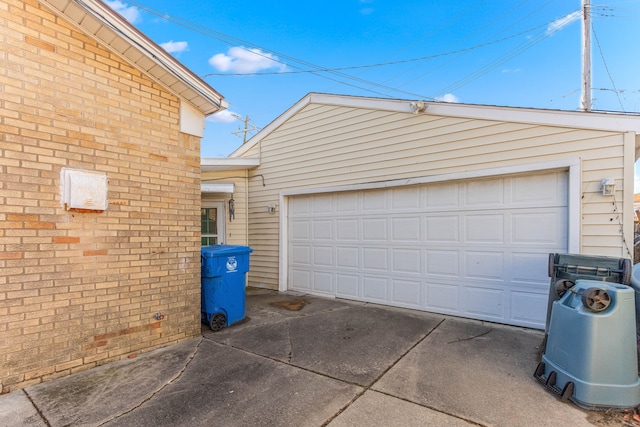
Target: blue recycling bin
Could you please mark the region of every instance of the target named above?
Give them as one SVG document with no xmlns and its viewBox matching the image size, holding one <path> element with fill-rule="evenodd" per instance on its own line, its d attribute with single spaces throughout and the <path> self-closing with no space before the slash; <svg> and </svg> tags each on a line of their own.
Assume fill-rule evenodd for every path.
<svg viewBox="0 0 640 427">
<path fill-rule="evenodd" d="M 201 319 L 209 325 L 214 332 L 245 319 L 245 294 L 246 274 L 249 270 L 249 254 L 254 251 L 248 246 L 218 245 L 201 247 Z"/>
</svg>

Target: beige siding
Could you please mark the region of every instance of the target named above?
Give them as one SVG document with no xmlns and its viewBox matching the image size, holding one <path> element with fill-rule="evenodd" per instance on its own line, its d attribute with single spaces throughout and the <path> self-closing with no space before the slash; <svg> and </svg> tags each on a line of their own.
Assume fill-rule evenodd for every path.
<svg viewBox="0 0 640 427">
<path fill-rule="evenodd" d="M 203 172 L 201 178 L 203 183 L 234 183 L 234 191 L 233 195 L 227 193 L 213 194 L 202 194 L 203 200 L 223 201 L 225 204 L 225 243 L 233 245 L 248 245 L 247 230 L 247 204 L 248 200 L 247 185 L 247 170 L 238 170 L 236 171 L 210 172 Z M 235 204 L 235 214 L 233 219 L 230 218 L 229 211 L 229 200 L 233 197 Z"/>
<path fill-rule="evenodd" d="M 582 172 L 580 188 L 582 213 L 581 248 L 583 253 L 628 257 L 621 234 L 623 173 L 624 138 L 622 133 L 475 119 L 412 114 L 337 106 L 310 104 L 284 122 L 242 156 L 251 157 L 261 156 L 261 167 L 249 171 L 249 243 L 254 249 L 250 281 L 253 285 L 278 288 L 279 216 L 267 213 L 267 205 L 279 203 L 280 191 L 315 188 L 476 171 L 579 158 Z M 616 203 L 599 195 L 602 177 L 613 177 L 617 183 Z M 257 174 L 263 175 L 266 183 L 264 187 Z"/>
</svg>

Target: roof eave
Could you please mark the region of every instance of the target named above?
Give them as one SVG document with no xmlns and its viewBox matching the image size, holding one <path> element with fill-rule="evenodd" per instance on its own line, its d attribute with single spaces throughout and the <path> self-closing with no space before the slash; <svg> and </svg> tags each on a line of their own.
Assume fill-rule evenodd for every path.
<svg viewBox="0 0 640 427">
<path fill-rule="evenodd" d="M 99 0 L 38 0 L 57 15 L 63 18 L 97 41 L 128 61 L 137 68 L 165 87 L 177 96 L 190 103 L 206 116 L 227 108 L 228 104 L 221 95 L 167 52 L 129 23 L 126 19 Z"/>
</svg>

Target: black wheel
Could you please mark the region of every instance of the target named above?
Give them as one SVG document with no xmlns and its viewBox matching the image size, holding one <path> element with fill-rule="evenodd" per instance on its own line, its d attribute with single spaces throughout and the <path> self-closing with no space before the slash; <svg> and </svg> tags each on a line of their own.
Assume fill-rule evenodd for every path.
<svg viewBox="0 0 640 427">
<path fill-rule="evenodd" d="M 548 268 L 548 273 L 549 277 L 553 278 L 554 277 L 555 269 L 555 262 L 556 254 L 554 253 L 550 253 L 549 255 Z"/>
<path fill-rule="evenodd" d="M 221 313 L 217 313 L 211 317 L 210 324 L 210 328 L 214 331 L 218 331 L 226 327 L 227 323 L 227 319 L 225 315 Z"/>
<path fill-rule="evenodd" d="M 606 309 L 610 305 L 611 301 L 611 297 L 607 291 L 603 289 L 597 288 L 588 288 L 582 293 L 581 298 L 583 305 L 588 309 L 594 312 L 600 312 Z"/>
<path fill-rule="evenodd" d="M 625 285 L 629 285 L 631 283 L 632 269 L 632 263 L 630 259 L 623 259 L 622 266 L 621 271 L 622 269 L 621 278 L 621 283 Z"/>
<path fill-rule="evenodd" d="M 569 280 L 563 279 L 556 281 L 554 285 L 554 290 L 557 297 L 561 298 L 569 289 L 575 285 L 575 283 Z"/>
</svg>

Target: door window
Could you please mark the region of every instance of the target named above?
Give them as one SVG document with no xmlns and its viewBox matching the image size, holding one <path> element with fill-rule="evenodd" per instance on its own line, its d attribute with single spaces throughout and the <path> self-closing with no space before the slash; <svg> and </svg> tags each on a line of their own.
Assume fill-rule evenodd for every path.
<svg viewBox="0 0 640 427">
<path fill-rule="evenodd" d="M 203 204 L 201 211 L 201 244 L 204 246 L 224 243 L 224 202 L 214 202 L 207 204 Z"/>
</svg>

